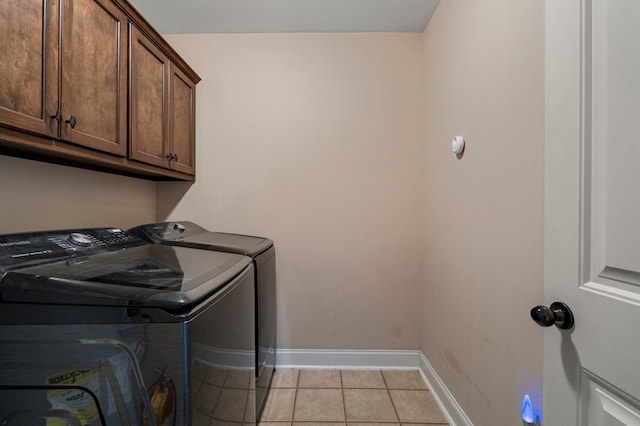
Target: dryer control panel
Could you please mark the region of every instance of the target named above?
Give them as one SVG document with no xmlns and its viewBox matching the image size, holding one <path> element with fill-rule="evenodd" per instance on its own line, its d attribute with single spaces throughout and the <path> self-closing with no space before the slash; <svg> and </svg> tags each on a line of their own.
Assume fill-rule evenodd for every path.
<svg viewBox="0 0 640 426">
<path fill-rule="evenodd" d="M 187 221 L 183 221 L 179 222 L 167 222 L 152 224 L 140 225 L 128 231 L 144 239 L 155 243 L 174 242 L 178 242 L 197 235 L 208 233 L 206 229 L 194 223 Z"/>
</svg>

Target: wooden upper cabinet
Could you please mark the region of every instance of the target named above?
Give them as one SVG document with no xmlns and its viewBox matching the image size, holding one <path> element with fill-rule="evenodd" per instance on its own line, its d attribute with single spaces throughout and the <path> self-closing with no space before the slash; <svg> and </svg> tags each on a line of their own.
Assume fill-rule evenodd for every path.
<svg viewBox="0 0 640 426">
<path fill-rule="evenodd" d="M 172 63 L 170 77 L 170 111 L 169 115 L 170 123 L 170 150 L 173 155 L 172 157 L 171 168 L 184 173 L 195 175 L 195 83 L 190 79 L 176 66 Z"/>
<path fill-rule="evenodd" d="M 131 37 L 130 76 L 130 142 L 129 155 L 131 159 L 192 175 L 195 175 L 195 83 L 175 64 L 171 63 L 167 56 L 162 53 L 152 40 L 131 24 L 130 33 Z"/>
<path fill-rule="evenodd" d="M 63 0 L 62 31 L 62 71 L 60 104 L 62 113 L 61 134 L 60 138 L 79 145 L 126 157 L 127 146 L 127 17 L 111 0 Z"/>
<path fill-rule="evenodd" d="M 59 8 L 57 0 L 0 0 L 0 7 L 0 85 L 0 124 L 10 127 L 50 137 L 58 137 L 58 122 L 50 115 L 55 115 L 58 107 L 58 24 Z"/>
<path fill-rule="evenodd" d="M 195 85 L 201 80 L 196 73 L 126 0 L 0 0 L 0 153 L 153 179 L 193 180 L 195 175 Z"/>
<path fill-rule="evenodd" d="M 129 155 L 131 159 L 162 167 L 169 167 L 168 139 L 169 135 L 168 102 L 169 60 L 155 45 L 149 38 L 131 24 L 130 31 L 131 38 L 130 71 L 130 142 Z"/>
</svg>

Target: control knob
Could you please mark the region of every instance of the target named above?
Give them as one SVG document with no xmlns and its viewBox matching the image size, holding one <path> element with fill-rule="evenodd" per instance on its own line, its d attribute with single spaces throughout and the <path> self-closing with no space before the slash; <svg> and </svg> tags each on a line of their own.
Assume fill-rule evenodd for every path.
<svg viewBox="0 0 640 426">
<path fill-rule="evenodd" d="M 91 239 L 88 235 L 80 233 L 73 233 L 68 237 L 68 241 L 69 241 L 75 245 L 81 247 L 87 247 L 92 245 L 92 243 Z"/>
</svg>

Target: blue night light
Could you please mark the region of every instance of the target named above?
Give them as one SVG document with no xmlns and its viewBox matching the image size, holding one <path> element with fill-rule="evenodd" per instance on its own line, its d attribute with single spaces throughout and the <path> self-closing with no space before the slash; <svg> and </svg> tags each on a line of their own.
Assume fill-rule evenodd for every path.
<svg viewBox="0 0 640 426">
<path fill-rule="evenodd" d="M 522 405 L 522 412 L 521 410 L 523 424 L 526 426 L 534 425 L 536 420 L 534 410 L 529 395 L 525 394 Z"/>
</svg>

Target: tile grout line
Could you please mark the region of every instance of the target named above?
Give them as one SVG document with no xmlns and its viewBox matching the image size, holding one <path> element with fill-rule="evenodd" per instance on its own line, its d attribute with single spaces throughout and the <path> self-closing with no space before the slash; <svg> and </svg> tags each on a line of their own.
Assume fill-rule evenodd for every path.
<svg viewBox="0 0 640 426">
<path fill-rule="evenodd" d="M 347 419 L 346 404 L 344 392 L 344 384 L 342 374 L 342 370 L 339 370 L 341 392 L 343 409 L 344 419 L 345 425 L 347 425 Z"/>
<path fill-rule="evenodd" d="M 249 404 L 249 395 L 251 384 L 249 384 L 249 388 L 247 391 L 247 395 L 245 400 L 245 404 L 243 416 L 243 422 L 249 423 L 251 420 L 246 418 L 249 413 L 247 413 Z M 257 418 L 253 418 L 254 423 L 257 423 Z M 255 417 L 255 409 L 254 411 L 254 417 Z M 251 377 L 248 379 L 251 380 Z"/>
<path fill-rule="evenodd" d="M 289 423 L 292 425 L 294 421 L 295 415 L 296 404 L 297 400 L 299 384 L 300 384 L 301 369 L 297 369 L 297 374 L 296 383 L 294 391 L 294 398 L 292 411 L 291 418 Z"/>
<path fill-rule="evenodd" d="M 391 395 L 389 387 L 386 379 L 382 370 L 380 370 L 380 373 L 383 379 L 384 385 L 385 383 L 385 388 L 387 392 L 387 396 L 388 395 L 395 413 L 398 424 L 402 424 L 400 420 L 400 417 L 398 411 Z"/>
</svg>

